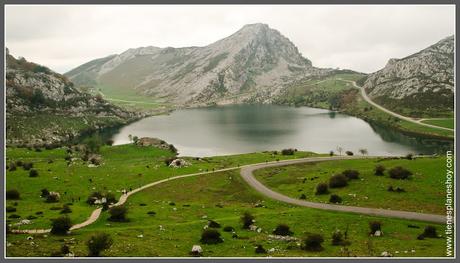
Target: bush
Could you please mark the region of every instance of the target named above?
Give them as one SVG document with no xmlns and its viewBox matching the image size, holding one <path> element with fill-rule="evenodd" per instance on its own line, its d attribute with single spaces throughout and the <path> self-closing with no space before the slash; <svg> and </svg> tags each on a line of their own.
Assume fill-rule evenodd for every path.
<svg viewBox="0 0 460 263">
<path fill-rule="evenodd" d="M 69 205 L 65 204 L 62 209 L 60 213 L 63 214 L 67 214 L 72 212 L 72 211 Z"/>
<path fill-rule="evenodd" d="M 378 176 L 380 176 L 384 175 L 385 167 L 382 165 L 378 165 L 375 167 L 375 171 L 374 174 Z"/>
<path fill-rule="evenodd" d="M 291 232 L 289 226 L 285 224 L 279 224 L 275 229 L 272 234 L 284 236 L 289 236 L 293 234 L 292 230 Z"/>
<path fill-rule="evenodd" d="M 17 169 L 15 164 L 13 163 L 14 162 L 10 163 L 8 167 L 5 167 L 10 171 L 15 171 Z"/>
<path fill-rule="evenodd" d="M 200 242 L 204 244 L 215 244 L 223 242 L 221 235 L 217 230 L 208 228 L 203 231 L 201 237 Z"/>
<path fill-rule="evenodd" d="M 294 155 L 295 151 L 294 149 L 290 148 L 288 149 L 283 149 L 281 152 L 282 155 Z"/>
<path fill-rule="evenodd" d="M 24 170 L 31 170 L 29 169 L 33 168 L 33 163 L 29 162 L 27 162 L 23 163 L 23 166 L 22 166 Z"/>
<path fill-rule="evenodd" d="M 433 238 L 437 238 L 438 236 L 436 228 L 433 226 L 426 226 L 424 230 L 423 235 L 424 237 Z"/>
<path fill-rule="evenodd" d="M 50 192 L 45 188 L 41 190 L 41 195 L 39 195 L 43 198 L 47 198 L 49 196 Z"/>
<path fill-rule="evenodd" d="M 6 208 L 6 212 L 15 212 L 18 210 L 16 208 L 11 206 L 7 206 Z"/>
<path fill-rule="evenodd" d="M 397 166 L 399 167 L 395 167 L 389 170 L 389 174 L 391 178 L 396 179 L 408 179 L 412 174 L 413 173 L 403 167 Z"/>
<path fill-rule="evenodd" d="M 339 196 L 335 194 L 332 194 L 330 197 L 329 202 L 332 203 L 340 203 L 342 202 L 342 198 Z"/>
<path fill-rule="evenodd" d="M 86 203 L 92 205 L 94 204 L 96 200 L 101 199 L 103 197 L 102 193 L 98 192 L 95 192 L 91 193 L 89 197 L 87 199 Z"/>
<path fill-rule="evenodd" d="M 369 221 L 370 234 L 374 235 L 376 231 L 381 231 L 381 222 L 377 221 L 371 221 L 370 223 Z"/>
<path fill-rule="evenodd" d="M 332 176 L 329 181 L 329 187 L 332 188 L 339 188 L 344 187 L 348 185 L 348 180 L 346 176 L 342 174 L 338 174 L 333 176 Z"/>
<path fill-rule="evenodd" d="M 346 176 L 349 179 L 359 179 L 359 172 L 355 170 L 346 170 L 341 173 Z"/>
<path fill-rule="evenodd" d="M 346 151 L 345 153 L 347 154 L 345 155 L 352 156 L 354 155 L 354 153 L 350 151 Z"/>
<path fill-rule="evenodd" d="M 128 211 L 126 207 L 124 206 L 115 206 L 111 208 L 110 207 L 109 212 L 110 215 L 109 220 L 112 221 L 120 222 L 124 222 L 128 221 L 126 217 L 127 211 Z"/>
<path fill-rule="evenodd" d="M 34 169 L 31 169 L 29 173 L 29 177 L 38 177 L 38 171 Z"/>
<path fill-rule="evenodd" d="M 408 154 L 404 157 L 408 160 L 412 160 L 413 158 L 413 154 L 411 153 Z"/>
<path fill-rule="evenodd" d="M 243 229 L 249 229 L 250 225 L 252 225 L 254 220 L 254 216 L 248 212 L 245 212 L 241 218 L 241 220 L 243 224 Z"/>
<path fill-rule="evenodd" d="M 15 165 L 18 166 L 22 166 L 23 164 L 24 163 L 20 160 L 19 160 L 15 162 Z"/>
<path fill-rule="evenodd" d="M 108 204 L 112 204 L 117 202 L 117 200 L 114 194 L 109 192 L 110 193 L 106 193 L 105 195 L 106 201 Z"/>
<path fill-rule="evenodd" d="M 308 234 L 307 236 L 302 239 L 302 249 L 310 251 L 321 251 L 323 248 L 321 244 L 324 242 L 324 238 L 319 234 Z"/>
<path fill-rule="evenodd" d="M 207 227 L 214 228 L 220 228 L 221 226 L 220 224 L 215 221 L 211 220 L 209 220 L 207 225 L 209 226 Z"/>
<path fill-rule="evenodd" d="M 54 234 L 66 234 L 72 226 L 70 218 L 66 216 L 61 216 L 61 217 L 54 219 L 52 219 L 52 224 L 51 233 Z"/>
<path fill-rule="evenodd" d="M 225 226 L 223 229 L 224 232 L 233 232 L 234 230 L 235 229 L 231 226 Z"/>
<path fill-rule="evenodd" d="M 332 234 L 332 245 L 336 246 L 341 245 L 344 243 L 343 236 L 342 232 L 338 230 L 336 231 Z"/>
<path fill-rule="evenodd" d="M 263 247 L 262 245 L 257 245 L 256 250 L 255 248 L 255 253 L 258 254 L 265 254 L 267 252 Z"/>
<path fill-rule="evenodd" d="M 329 156 L 334 156 L 334 151 L 330 151 L 329 154 Z"/>
<path fill-rule="evenodd" d="M 18 190 L 14 189 L 11 189 L 6 191 L 6 199 L 9 200 L 16 200 L 20 199 L 20 194 Z"/>
<path fill-rule="evenodd" d="M 13 215 L 8 216 L 8 218 L 16 219 L 21 217 L 22 216 L 15 214 L 11 214 Z"/>
<path fill-rule="evenodd" d="M 46 202 L 50 203 L 54 203 L 59 201 L 60 197 L 60 195 L 58 193 L 54 192 L 50 192 L 48 196 L 46 198 Z"/>
<path fill-rule="evenodd" d="M 108 249 L 112 246 L 113 242 L 113 240 L 110 236 L 109 234 L 103 233 L 97 233 L 93 235 L 92 235 L 88 241 L 86 242 L 89 252 L 89 256 L 96 257 L 98 257 L 102 251 Z"/>
<path fill-rule="evenodd" d="M 306 199 L 306 195 L 305 194 L 301 194 L 301 197 L 300 195 L 299 199 L 304 200 Z"/>
<path fill-rule="evenodd" d="M 316 186 L 316 190 L 315 194 L 318 195 L 327 194 L 328 192 L 328 185 L 325 183 L 320 183 Z"/>
</svg>

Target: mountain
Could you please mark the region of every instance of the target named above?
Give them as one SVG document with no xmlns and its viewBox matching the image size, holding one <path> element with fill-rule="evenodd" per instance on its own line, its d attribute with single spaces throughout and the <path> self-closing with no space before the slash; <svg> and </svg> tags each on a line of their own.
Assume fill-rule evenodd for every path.
<svg viewBox="0 0 460 263">
<path fill-rule="evenodd" d="M 6 92 L 7 144 L 45 144 L 66 141 L 81 134 L 84 130 L 92 130 L 109 126 L 120 125 L 138 117 L 137 114 L 129 112 L 111 104 L 99 97 L 95 97 L 80 91 L 64 76 L 54 72 L 44 66 L 29 62 L 23 58 L 17 59 L 6 50 Z"/>
<path fill-rule="evenodd" d="M 191 104 L 197 105 L 215 103 L 224 104 L 228 103 L 255 102 L 269 103 L 283 88 L 287 84 L 298 79 L 326 73 L 329 69 L 321 69 L 313 67 L 311 61 L 303 57 L 294 44 L 279 32 L 264 24 L 250 24 L 228 37 L 204 47 L 166 48 L 160 48 L 152 46 L 130 49 L 118 55 L 114 55 L 88 62 L 65 74 L 79 86 L 89 86 L 104 87 L 117 90 L 128 89 L 134 90 L 140 95 L 161 98 L 178 105 Z"/>
<path fill-rule="evenodd" d="M 382 69 L 367 76 L 363 84 L 367 92 L 371 99 L 385 107 L 406 115 L 416 117 L 430 116 L 431 117 L 451 115 L 454 107 L 454 37 L 450 36 L 423 50 L 407 57 L 399 59 L 390 59 L 386 66 Z"/>
</svg>

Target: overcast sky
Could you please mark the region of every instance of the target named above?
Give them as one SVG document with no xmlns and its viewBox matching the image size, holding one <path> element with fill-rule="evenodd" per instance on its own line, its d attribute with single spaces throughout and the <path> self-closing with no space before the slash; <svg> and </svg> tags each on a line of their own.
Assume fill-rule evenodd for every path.
<svg viewBox="0 0 460 263">
<path fill-rule="evenodd" d="M 295 44 L 303 55 L 311 60 L 314 66 L 347 68 L 363 72 L 373 72 L 383 67 L 389 58 L 406 56 L 430 45 L 449 35 L 455 34 L 455 9 L 453 5 L 445 6 L 359 6 L 355 5 L 341 6 L 315 6 L 311 5 L 297 6 L 288 5 L 282 6 L 241 5 L 225 6 L 180 6 L 176 5 L 122 6 L 74 6 L 5 6 L 6 45 L 14 56 L 22 56 L 31 61 L 45 65 L 58 72 L 63 73 L 92 59 L 122 52 L 129 48 L 152 45 L 162 47 L 204 46 L 232 34 L 246 24 L 260 22 L 278 30 Z"/>
</svg>

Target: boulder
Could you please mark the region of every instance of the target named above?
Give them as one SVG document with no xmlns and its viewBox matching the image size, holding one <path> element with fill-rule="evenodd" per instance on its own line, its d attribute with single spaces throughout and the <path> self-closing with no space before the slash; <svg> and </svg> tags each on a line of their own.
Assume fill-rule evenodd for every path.
<svg viewBox="0 0 460 263">
<path fill-rule="evenodd" d="M 193 245 L 192 249 L 190 253 L 190 254 L 195 256 L 199 256 L 201 255 L 203 251 L 200 245 Z"/>
</svg>

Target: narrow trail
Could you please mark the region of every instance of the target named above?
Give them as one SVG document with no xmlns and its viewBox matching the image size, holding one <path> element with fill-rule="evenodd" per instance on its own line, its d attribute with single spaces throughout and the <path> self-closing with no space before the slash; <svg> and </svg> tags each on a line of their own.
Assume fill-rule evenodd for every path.
<svg viewBox="0 0 460 263">
<path fill-rule="evenodd" d="M 373 106 L 393 116 L 406 121 L 420 125 L 433 128 L 451 131 L 454 131 L 454 129 L 438 126 L 425 123 L 421 122 L 425 120 L 429 120 L 433 119 L 431 118 L 418 119 L 405 116 L 399 114 L 387 109 L 371 100 L 366 93 L 365 89 L 364 88 L 357 85 L 355 81 L 346 80 L 342 79 L 337 79 L 346 82 L 352 83 L 352 85 L 360 90 L 361 95 L 364 100 Z M 432 118 L 435 119 L 437 118 Z"/>
<path fill-rule="evenodd" d="M 257 191 L 270 198 L 287 203 L 307 207 L 333 211 L 357 213 L 367 215 L 389 217 L 416 220 L 439 223 L 445 223 L 445 217 L 441 215 L 427 214 L 412 212 L 361 207 L 347 206 L 310 202 L 292 198 L 276 192 L 268 188 L 255 179 L 253 175 L 253 171 L 265 168 L 312 162 L 340 160 L 353 159 L 378 158 L 379 156 L 336 156 L 332 157 L 314 157 L 268 162 L 245 165 L 237 167 L 233 167 L 211 171 L 175 176 L 150 183 L 135 189 L 122 195 L 117 203 L 110 205 L 110 207 L 119 206 L 125 204 L 128 198 L 132 195 L 146 189 L 166 182 L 184 178 L 233 170 L 241 169 L 240 174 L 245 181 L 253 188 Z M 83 228 L 97 221 L 102 212 L 102 208 L 100 207 L 94 210 L 86 221 L 73 225 L 70 229 L 71 231 Z M 52 229 L 15 229 L 11 233 L 43 234 L 49 233 Z"/>
</svg>

